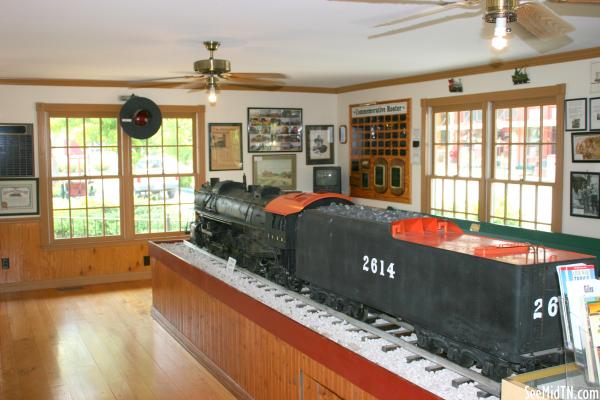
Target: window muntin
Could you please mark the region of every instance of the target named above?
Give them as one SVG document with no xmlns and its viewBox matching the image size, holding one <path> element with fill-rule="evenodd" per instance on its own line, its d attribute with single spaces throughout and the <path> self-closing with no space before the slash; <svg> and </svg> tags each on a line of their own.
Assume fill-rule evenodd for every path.
<svg viewBox="0 0 600 400">
<path fill-rule="evenodd" d="M 50 183 L 52 203 L 52 237 L 57 240 L 64 239 L 115 236 L 121 235 L 121 215 L 119 169 L 119 149 L 117 125 L 117 118 L 51 117 L 49 122 L 50 134 Z"/>
</svg>

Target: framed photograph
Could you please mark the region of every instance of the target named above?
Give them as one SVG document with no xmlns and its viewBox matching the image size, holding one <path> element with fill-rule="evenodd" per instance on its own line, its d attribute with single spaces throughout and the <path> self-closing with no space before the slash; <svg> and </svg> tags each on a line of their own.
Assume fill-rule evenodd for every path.
<svg viewBox="0 0 600 400">
<path fill-rule="evenodd" d="M 584 133 L 571 133 L 572 162 L 600 162 L 600 133 L 591 133 L 588 132 Z"/>
<path fill-rule="evenodd" d="M 347 129 L 346 125 L 340 125 L 339 128 L 339 140 L 340 144 L 346 144 L 347 142 Z"/>
<path fill-rule="evenodd" d="M 296 154 L 283 154 L 279 155 L 253 155 L 253 185 L 264 185 L 275 186 L 287 190 L 296 190 Z"/>
<path fill-rule="evenodd" d="M 39 198 L 38 193 L 39 187 L 37 178 L 21 178 L 17 179 L 4 179 L 0 180 L 0 216 L 33 215 L 39 214 Z"/>
<path fill-rule="evenodd" d="M 305 134 L 306 136 L 306 165 L 329 164 L 334 164 L 334 125 L 307 125 Z"/>
<path fill-rule="evenodd" d="M 589 116 L 590 126 L 589 131 L 600 131 L 600 96 L 595 98 L 589 98 L 590 105 L 589 110 L 590 111 Z"/>
<path fill-rule="evenodd" d="M 565 131 L 583 131 L 587 130 L 587 98 L 578 98 L 576 99 L 569 99 L 565 100 Z"/>
<path fill-rule="evenodd" d="M 600 173 L 582 172 L 571 172 L 570 191 L 570 216 L 593 218 L 600 218 L 600 199 L 599 195 L 600 177 Z"/>
<path fill-rule="evenodd" d="M 209 137 L 209 171 L 243 170 L 242 139 L 242 123 L 208 123 Z"/>
<path fill-rule="evenodd" d="M 267 152 L 302 152 L 302 109 L 298 108 L 248 108 L 248 150 L 250 153 Z"/>
</svg>

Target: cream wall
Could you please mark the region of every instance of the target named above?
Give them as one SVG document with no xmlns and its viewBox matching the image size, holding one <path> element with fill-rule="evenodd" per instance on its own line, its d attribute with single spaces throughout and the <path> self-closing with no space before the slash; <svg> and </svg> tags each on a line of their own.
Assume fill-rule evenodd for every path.
<svg viewBox="0 0 600 400">
<path fill-rule="evenodd" d="M 136 95 L 148 97 L 159 104 L 186 105 L 206 104 L 205 122 L 241 122 L 246 131 L 247 107 L 298 107 L 303 109 L 303 124 L 336 124 L 336 129 L 341 124 L 349 125 L 347 108 L 350 104 L 406 98 L 412 98 L 412 129 L 422 131 L 420 103 L 421 99 L 450 96 L 447 87 L 445 79 L 366 90 L 337 95 L 329 94 L 262 92 L 250 91 L 223 91 L 216 106 L 207 105 L 205 92 L 188 92 L 183 90 L 161 89 L 135 89 Z M 35 122 L 35 102 L 62 103 L 94 103 L 119 104 L 118 96 L 131 94 L 131 90 L 120 88 L 98 88 L 0 85 L 0 122 Z M 513 86 L 511 79 L 512 71 L 505 71 L 461 77 L 465 94 L 469 94 L 553 85 L 566 83 L 566 98 L 600 96 L 589 92 L 590 63 L 599 59 L 595 59 L 528 68 L 527 72 L 532 82 L 521 86 Z M 569 215 L 569 191 L 563 190 L 563 232 L 600 238 L 600 220 L 573 217 Z M 390 205 L 405 209 L 418 211 L 420 207 L 420 165 L 412 165 L 412 201 L 411 205 L 356 199 L 359 203 L 383 207 Z M 247 135 L 244 134 L 244 171 L 208 172 L 208 159 L 204 159 L 208 178 L 218 176 L 224 179 L 241 180 L 243 172 L 247 175 L 248 182 L 252 182 L 252 154 L 247 153 Z M 565 133 L 564 180 L 567 187 L 571 170 L 600 172 L 600 164 L 581 163 L 573 165 L 571 161 L 570 133 Z M 299 190 L 312 190 L 312 167 L 305 165 L 305 148 L 302 153 L 297 153 L 297 186 Z M 349 144 L 341 145 L 336 141 L 335 156 L 337 165 L 341 165 L 344 172 L 343 191 L 348 194 Z"/>
<path fill-rule="evenodd" d="M 532 83 L 514 86 L 511 79 L 512 70 L 466 76 L 462 78 L 464 91 L 454 95 L 462 95 L 555 85 L 566 83 L 566 98 L 600 97 L 600 93 L 590 93 L 589 89 L 591 62 L 599 62 L 600 59 L 593 59 L 528 68 L 526 69 Z M 349 125 L 348 116 L 350 104 L 408 98 L 412 98 L 412 130 L 419 130 L 422 135 L 420 101 L 424 98 L 433 98 L 450 96 L 447 86 L 447 79 L 438 80 L 380 88 L 340 94 L 338 98 L 338 119 L 336 123 Z M 579 171 L 600 172 L 600 163 L 571 163 L 570 133 L 566 131 L 565 136 L 563 181 L 565 186 L 563 193 L 563 232 L 592 237 L 600 238 L 600 220 L 574 217 L 569 216 L 569 193 L 568 189 L 571 171 Z M 421 198 L 421 165 L 413 165 L 412 176 L 412 201 L 410 205 L 369 200 L 357 199 L 359 203 L 381 207 L 392 206 L 409 210 L 419 211 Z M 338 146 L 338 160 L 344 171 L 344 176 L 348 175 L 349 161 L 349 144 Z M 348 193 L 348 180 L 345 179 L 343 190 Z"/>
<path fill-rule="evenodd" d="M 243 124 L 244 171 L 209 172 L 208 167 L 208 158 L 204 159 L 207 178 L 218 176 L 224 179 L 242 180 L 243 172 L 247 175 L 248 182 L 252 183 L 252 154 L 248 154 L 246 129 L 247 107 L 286 107 L 303 108 L 303 124 L 334 124 L 336 120 L 336 95 L 328 94 L 292 93 L 246 91 L 222 91 L 215 106 L 208 105 L 205 92 L 189 92 L 185 90 L 163 89 L 135 89 L 134 93 L 139 96 L 148 97 L 158 104 L 173 105 L 206 105 L 205 122 L 235 122 Z M 96 88 L 6 85 L 0 85 L 0 122 L 23 123 L 36 122 L 35 104 L 39 102 L 56 103 L 120 104 L 119 95 L 129 95 L 133 91 L 123 88 Z M 312 190 L 312 166 L 307 166 L 305 160 L 304 148 L 302 153 L 297 153 L 297 189 L 308 191 Z M 37 139 L 36 142 L 36 160 L 37 158 Z M 207 124 L 204 129 L 207 133 Z"/>
</svg>

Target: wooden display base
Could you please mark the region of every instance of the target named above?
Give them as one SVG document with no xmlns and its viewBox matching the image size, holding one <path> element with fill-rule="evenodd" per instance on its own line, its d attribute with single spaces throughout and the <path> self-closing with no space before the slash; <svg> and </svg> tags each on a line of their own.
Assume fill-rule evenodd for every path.
<svg viewBox="0 0 600 400">
<path fill-rule="evenodd" d="M 149 253 L 152 258 L 153 278 L 153 317 L 170 333 L 239 399 L 362 399 L 439 399 L 439 397 L 375 364 L 228 285 L 219 279 L 196 268 L 177 256 L 150 242 Z"/>
</svg>

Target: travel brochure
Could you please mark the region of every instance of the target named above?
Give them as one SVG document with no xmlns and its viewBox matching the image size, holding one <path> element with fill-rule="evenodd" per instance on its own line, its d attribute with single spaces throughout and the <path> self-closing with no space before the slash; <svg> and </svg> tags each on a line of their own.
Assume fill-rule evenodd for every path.
<svg viewBox="0 0 600 400">
<path fill-rule="evenodd" d="M 557 270 L 561 295 L 561 311 L 565 340 L 565 348 L 570 349 L 574 352 L 575 363 L 584 368 L 587 382 L 596 385 L 600 383 L 600 361 L 598 352 L 600 348 L 600 280 L 595 279 L 595 265 L 579 264 L 561 265 L 557 266 Z"/>
</svg>

